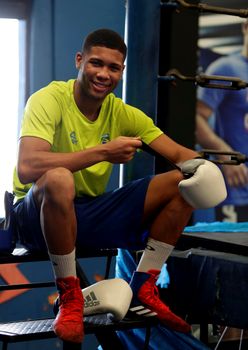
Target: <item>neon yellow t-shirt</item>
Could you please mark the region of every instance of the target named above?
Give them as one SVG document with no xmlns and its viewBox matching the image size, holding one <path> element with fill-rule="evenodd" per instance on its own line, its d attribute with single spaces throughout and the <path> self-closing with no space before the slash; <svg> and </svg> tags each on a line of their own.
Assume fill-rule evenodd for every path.
<svg viewBox="0 0 248 350">
<path fill-rule="evenodd" d="M 89 148 L 99 144 L 107 142 L 119 136 L 140 136 L 142 140 L 148 144 L 163 133 L 162 131 L 154 125 L 153 120 L 136 108 L 126 104 L 112 93 L 107 96 L 103 103 L 97 120 L 92 122 L 83 115 L 78 108 L 75 102 L 73 94 L 73 88 L 75 80 L 70 80 L 66 82 L 53 82 L 35 93 L 30 97 L 25 108 L 20 137 L 27 136 L 38 137 L 44 139 L 50 143 L 52 152 L 74 152 Z M 112 170 L 112 164 L 108 162 L 101 162 L 87 168 L 74 173 L 75 187 L 77 196 L 87 195 L 96 196 L 104 193 Z M 15 170 L 14 179 L 14 193 L 18 199 L 23 198 L 31 186 L 21 184 Z"/>
</svg>

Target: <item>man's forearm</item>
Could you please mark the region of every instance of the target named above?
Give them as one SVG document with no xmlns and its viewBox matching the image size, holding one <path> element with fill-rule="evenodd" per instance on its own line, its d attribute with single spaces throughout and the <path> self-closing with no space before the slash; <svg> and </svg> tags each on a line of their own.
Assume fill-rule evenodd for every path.
<svg viewBox="0 0 248 350">
<path fill-rule="evenodd" d="M 48 151 L 39 151 L 33 152 L 28 156 L 23 157 L 19 157 L 18 165 L 17 169 L 19 178 L 22 183 L 29 183 L 37 181 L 44 173 L 51 169 L 59 167 L 63 167 L 69 170 L 73 173 L 75 172 L 91 166 L 104 160 L 104 152 L 103 148 L 99 145 L 88 149 L 71 153 L 60 153 Z"/>
</svg>

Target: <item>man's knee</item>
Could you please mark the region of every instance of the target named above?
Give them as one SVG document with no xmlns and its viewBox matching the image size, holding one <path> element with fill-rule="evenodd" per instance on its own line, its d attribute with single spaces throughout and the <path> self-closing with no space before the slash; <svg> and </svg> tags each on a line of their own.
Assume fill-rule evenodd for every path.
<svg viewBox="0 0 248 350">
<path fill-rule="evenodd" d="M 156 194 L 156 196 L 161 196 L 161 198 L 164 198 L 169 200 L 173 197 L 178 195 L 179 193 L 178 189 L 178 185 L 183 178 L 183 176 L 179 171 L 175 170 L 159 174 L 154 176 L 150 183 L 148 189 L 152 192 Z"/>
<path fill-rule="evenodd" d="M 45 195 L 46 199 L 57 200 L 59 201 L 63 199 L 63 201 L 70 201 L 74 199 L 75 195 L 75 190 L 74 179 L 72 173 L 67 169 L 62 167 L 58 167 L 47 171 L 36 183 L 34 187 L 34 195 L 40 202 L 41 196 L 43 200 Z"/>
<path fill-rule="evenodd" d="M 175 170 L 165 173 L 159 174 L 153 177 L 148 187 L 145 199 L 144 210 L 144 215 L 145 217 L 155 213 L 159 211 L 170 202 L 175 199 L 180 200 L 181 196 L 178 189 L 178 184 L 183 178 L 179 171 Z"/>
</svg>

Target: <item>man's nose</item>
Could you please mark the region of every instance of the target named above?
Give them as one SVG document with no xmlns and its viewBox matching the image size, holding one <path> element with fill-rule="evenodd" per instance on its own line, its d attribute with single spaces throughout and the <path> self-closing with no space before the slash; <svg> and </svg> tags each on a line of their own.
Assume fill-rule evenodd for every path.
<svg viewBox="0 0 248 350">
<path fill-rule="evenodd" d="M 110 76 L 108 67 L 104 66 L 98 71 L 97 76 L 98 77 L 104 79 L 109 79 Z"/>
</svg>

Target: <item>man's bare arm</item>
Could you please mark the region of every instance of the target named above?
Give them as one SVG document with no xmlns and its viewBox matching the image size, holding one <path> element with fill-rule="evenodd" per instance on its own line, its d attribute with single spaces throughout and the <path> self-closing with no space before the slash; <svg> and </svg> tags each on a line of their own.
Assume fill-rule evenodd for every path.
<svg viewBox="0 0 248 350">
<path fill-rule="evenodd" d="M 225 151 L 233 151 L 231 147 L 221 138 L 215 133 L 209 124 L 208 121 L 214 111 L 211 108 L 201 101 L 197 101 L 196 125 L 196 139 L 199 144 L 204 148 L 206 148 Z"/>
<path fill-rule="evenodd" d="M 34 182 L 39 178 L 47 171 L 53 168 L 60 167 L 64 167 L 70 170 L 72 173 L 91 166 L 102 161 L 107 161 L 113 163 L 125 163 L 131 160 L 137 148 L 141 146 L 141 141 L 137 138 L 123 137 L 119 137 L 105 144 L 101 144 L 81 151 L 64 153 L 51 152 L 51 145 L 46 141 L 37 137 L 28 137 L 30 136 L 21 138 L 19 146 L 17 170 L 20 181 L 25 184 L 26 183 Z"/>
<path fill-rule="evenodd" d="M 196 137 L 197 141 L 203 148 L 207 148 L 222 151 L 230 152 L 234 151 L 232 147 L 216 134 L 208 124 L 208 120 L 211 115 L 213 111 L 206 104 L 199 100 L 197 103 L 196 128 Z M 225 175 L 226 180 L 230 186 L 242 186 L 248 184 L 248 171 L 247 167 L 243 164 L 235 166 L 224 165 L 222 168 Z M 227 158 L 224 156 L 219 156 L 223 161 Z"/>
<path fill-rule="evenodd" d="M 196 152 L 179 144 L 164 134 L 162 134 L 157 138 L 149 144 L 149 146 L 161 155 L 163 156 L 175 164 L 179 164 L 179 163 L 192 158 L 199 156 L 200 155 Z"/>
</svg>

